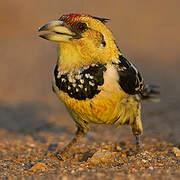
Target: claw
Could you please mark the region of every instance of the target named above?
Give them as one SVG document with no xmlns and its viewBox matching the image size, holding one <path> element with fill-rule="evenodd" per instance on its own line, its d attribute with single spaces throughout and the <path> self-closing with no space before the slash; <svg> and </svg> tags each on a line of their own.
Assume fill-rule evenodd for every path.
<svg viewBox="0 0 180 180">
<path fill-rule="evenodd" d="M 59 149 L 56 153 L 56 157 L 61 161 L 65 161 L 63 160 L 67 159 L 68 154 L 67 153 L 65 148 L 61 148 L 63 149 Z"/>
</svg>

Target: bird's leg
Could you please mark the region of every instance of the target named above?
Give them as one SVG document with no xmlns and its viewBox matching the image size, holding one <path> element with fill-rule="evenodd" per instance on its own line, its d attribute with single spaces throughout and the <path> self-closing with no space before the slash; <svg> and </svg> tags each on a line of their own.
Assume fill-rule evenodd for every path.
<svg viewBox="0 0 180 180">
<path fill-rule="evenodd" d="M 73 146 L 84 136 L 87 134 L 88 130 L 87 124 L 86 126 L 80 126 L 78 123 L 77 127 L 76 136 L 74 137 L 73 138 L 70 142 L 70 143 L 65 146 L 65 147 L 61 149 L 56 152 L 56 155 L 59 160 L 63 160 L 69 157 L 70 156 L 69 151 L 72 147 Z"/>
<path fill-rule="evenodd" d="M 137 150 L 143 151 L 141 150 L 143 150 L 141 142 L 141 136 L 143 132 L 142 124 L 141 119 L 140 105 L 136 106 L 138 107 L 137 110 L 137 115 L 132 125 L 131 124 L 132 130 L 132 131 L 136 139 L 136 144 Z"/>
<path fill-rule="evenodd" d="M 141 139 L 142 129 L 138 129 L 133 127 L 132 130 L 134 135 L 136 139 L 136 144 L 137 150 L 142 151 L 143 151 L 143 148 L 141 143 Z"/>
<path fill-rule="evenodd" d="M 141 140 L 141 136 L 142 135 L 138 134 L 136 136 L 135 134 L 136 140 L 136 146 L 138 150 L 142 150 L 143 148 L 142 147 Z"/>
</svg>

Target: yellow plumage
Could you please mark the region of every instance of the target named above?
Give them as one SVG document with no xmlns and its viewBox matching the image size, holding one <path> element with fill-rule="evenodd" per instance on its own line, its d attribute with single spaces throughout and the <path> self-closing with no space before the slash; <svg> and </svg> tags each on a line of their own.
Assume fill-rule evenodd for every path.
<svg viewBox="0 0 180 180">
<path fill-rule="evenodd" d="M 76 122 L 83 120 L 87 122 L 95 123 L 100 124 L 125 124 L 127 120 L 128 121 L 130 122 L 126 124 L 133 124 L 134 121 L 140 111 L 140 100 L 137 95 L 129 95 L 122 90 L 119 86 L 117 82 L 116 76 L 112 71 L 107 73 L 111 73 L 111 75 L 107 77 L 108 79 L 105 78 L 105 82 L 104 85 L 99 89 L 102 89 L 101 92 L 92 99 L 89 99 L 80 101 L 76 99 L 70 97 L 65 93 L 59 90 L 56 85 L 54 79 L 53 82 L 53 86 L 56 93 L 59 98 L 66 106 L 69 112 L 71 112 L 72 117 L 74 118 Z M 140 125 L 139 129 L 141 135 L 142 132 L 142 127 Z M 137 120 L 140 121 L 140 119 Z M 105 76 L 106 77 L 106 73 Z"/>
<path fill-rule="evenodd" d="M 41 28 L 40 31 L 53 31 L 54 33 L 42 35 L 40 36 L 46 39 L 57 42 L 59 47 L 59 55 L 56 67 L 55 68 L 53 78 L 53 88 L 60 100 L 64 103 L 75 122 L 77 126 L 77 136 L 67 145 L 63 151 L 57 153 L 58 157 L 63 159 L 63 154 L 68 152 L 71 146 L 82 136 L 88 132 L 88 123 L 107 124 L 115 124 L 117 125 L 128 124 L 132 127 L 133 134 L 136 135 L 138 145 L 140 142 L 138 136 L 142 134 L 141 113 L 141 94 L 143 94 L 145 88 L 143 80 L 140 74 L 136 69 L 133 64 L 124 58 L 116 45 L 112 34 L 105 24 L 106 19 L 94 17 L 88 15 L 72 14 L 61 16 L 59 20 L 51 22 Z"/>
</svg>

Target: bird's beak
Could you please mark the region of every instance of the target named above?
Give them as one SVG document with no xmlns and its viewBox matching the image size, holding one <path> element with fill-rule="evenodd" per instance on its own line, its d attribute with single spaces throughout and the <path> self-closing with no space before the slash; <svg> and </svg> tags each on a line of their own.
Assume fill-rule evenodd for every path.
<svg viewBox="0 0 180 180">
<path fill-rule="evenodd" d="M 49 24 L 46 24 L 40 28 L 39 27 L 39 31 L 49 31 L 52 33 L 48 33 L 40 35 L 39 36 L 45 39 L 56 42 L 69 42 L 73 37 L 74 35 L 75 37 L 75 33 L 70 30 L 70 29 L 66 27 L 63 21 L 60 21 L 56 20 L 58 21 L 54 21 L 47 23 Z"/>
</svg>

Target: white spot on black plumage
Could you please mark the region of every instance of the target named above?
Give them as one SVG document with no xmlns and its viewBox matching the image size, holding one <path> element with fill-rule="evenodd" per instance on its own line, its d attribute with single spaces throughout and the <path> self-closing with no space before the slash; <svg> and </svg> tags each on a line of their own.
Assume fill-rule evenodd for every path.
<svg viewBox="0 0 180 180">
<path fill-rule="evenodd" d="M 65 78 L 61 78 L 62 83 L 63 82 L 66 82 L 66 79 Z"/>
<path fill-rule="evenodd" d="M 83 84 L 84 84 L 84 79 L 80 79 L 80 83 Z"/>
<path fill-rule="evenodd" d="M 76 77 L 75 78 L 78 80 L 79 80 L 83 77 L 79 74 L 74 76 Z"/>
<path fill-rule="evenodd" d="M 59 72 L 58 71 L 58 76 L 56 77 L 60 78 L 61 77 L 61 73 Z"/>
<path fill-rule="evenodd" d="M 86 79 L 87 78 L 91 77 L 90 76 L 89 72 L 88 74 L 85 74 Z"/>
<path fill-rule="evenodd" d="M 77 81 L 75 80 L 72 72 L 68 73 L 67 75 L 69 82 L 74 83 Z"/>
<path fill-rule="evenodd" d="M 136 87 L 135 89 L 137 92 L 140 88 L 141 87 Z"/>
<path fill-rule="evenodd" d="M 140 74 L 134 65 L 124 57 L 121 54 L 119 57 L 119 62 L 117 63 L 113 63 L 117 68 L 118 73 L 119 77 L 119 83 L 121 87 L 126 93 L 131 94 L 137 94 L 141 92 L 143 90 L 144 82 Z"/>
<path fill-rule="evenodd" d="M 71 76 L 68 78 L 69 82 L 74 83 L 77 81 L 72 77 Z"/>
<path fill-rule="evenodd" d="M 92 86 L 96 85 L 90 81 L 89 80 L 89 84 Z"/>
<path fill-rule="evenodd" d="M 57 64 L 54 70 L 54 73 L 56 85 L 59 89 L 60 90 L 66 93 L 72 98 L 74 98 L 80 100 L 90 99 L 92 98 L 101 91 L 99 88 L 100 85 L 101 87 L 104 83 L 104 73 L 106 70 L 106 64 L 102 64 L 98 63 L 99 64 L 95 64 L 88 66 L 82 66 L 81 68 L 77 69 L 73 69 L 68 72 L 62 72 L 62 70 L 60 74 L 61 74 L 60 78 L 59 75 L 58 77 L 59 71 Z"/>
<path fill-rule="evenodd" d="M 83 87 L 84 86 L 79 84 L 78 86 L 82 89 Z"/>
<path fill-rule="evenodd" d="M 72 86 L 74 87 L 78 86 L 77 85 L 73 83 Z"/>
</svg>

